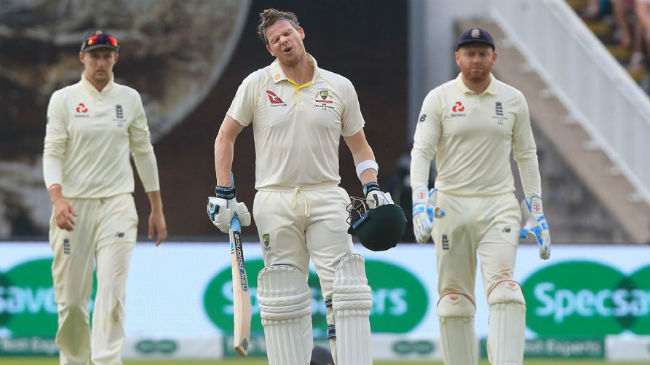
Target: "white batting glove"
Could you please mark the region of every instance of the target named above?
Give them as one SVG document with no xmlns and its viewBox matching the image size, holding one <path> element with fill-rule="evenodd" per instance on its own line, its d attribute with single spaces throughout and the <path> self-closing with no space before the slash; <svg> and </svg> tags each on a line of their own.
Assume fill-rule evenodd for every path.
<svg viewBox="0 0 650 365">
<path fill-rule="evenodd" d="M 251 216 L 247 208 L 244 203 L 236 201 L 234 188 L 217 187 L 216 191 L 217 197 L 208 197 L 207 204 L 207 213 L 211 221 L 218 229 L 224 233 L 228 233 L 233 216 L 236 214 L 240 221 L 241 226 L 249 226 L 251 223 Z"/>
<path fill-rule="evenodd" d="M 543 213 L 543 207 L 541 197 L 537 195 L 533 195 L 527 199 L 525 197 L 521 203 L 522 216 L 525 222 L 521 232 L 520 238 L 525 238 L 528 234 L 532 234 L 536 239 L 539 246 L 539 257 L 545 260 L 550 257 L 551 243 L 549 228 Z"/>
<path fill-rule="evenodd" d="M 390 204 L 395 204 L 389 192 L 382 192 L 379 187 L 378 183 L 374 182 L 363 184 L 363 189 L 367 204 L 369 209 L 374 209 L 380 206 Z"/>
<path fill-rule="evenodd" d="M 445 216 L 445 212 L 436 206 L 436 195 L 437 189 L 431 189 L 430 191 L 423 186 L 413 188 L 412 198 L 413 204 L 412 212 L 413 214 L 413 227 L 416 240 L 419 244 L 427 243 L 430 237 L 434 218 L 441 218 Z"/>
</svg>

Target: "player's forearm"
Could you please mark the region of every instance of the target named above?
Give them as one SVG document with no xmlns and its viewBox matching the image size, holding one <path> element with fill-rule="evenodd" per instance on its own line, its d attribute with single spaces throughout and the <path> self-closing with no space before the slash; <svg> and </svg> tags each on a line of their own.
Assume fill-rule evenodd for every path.
<svg viewBox="0 0 650 365">
<path fill-rule="evenodd" d="M 54 205 L 58 200 L 63 198 L 61 185 L 57 183 L 58 184 L 54 184 L 48 188 L 48 191 L 52 205 Z"/>
<path fill-rule="evenodd" d="M 162 213 L 163 211 L 163 205 L 160 190 L 154 190 L 156 191 L 151 191 L 147 192 L 148 199 L 150 203 L 152 213 Z"/>
<path fill-rule="evenodd" d="M 152 148 L 147 153 L 135 153 L 133 154 L 135 165 L 143 185 L 145 192 L 160 190 L 158 171 L 156 158 Z"/>
<path fill-rule="evenodd" d="M 536 157 L 529 159 L 525 159 L 517 161 L 518 168 L 520 176 L 521 182 L 525 197 L 529 197 L 533 195 L 541 196 L 541 179 L 539 171 L 538 161 Z"/>
<path fill-rule="evenodd" d="M 231 187 L 231 172 L 234 153 L 234 146 L 237 135 L 245 128 L 233 118 L 228 115 L 227 114 L 222 123 L 215 141 L 214 149 L 215 161 L 215 170 L 217 182 L 217 186 L 227 187 Z"/>
<path fill-rule="evenodd" d="M 226 187 L 231 186 L 231 172 L 234 153 L 234 141 L 230 141 L 223 137 L 221 131 L 215 141 L 214 151 L 215 157 L 215 168 L 217 183 L 218 186 L 224 186 Z"/>
<path fill-rule="evenodd" d="M 361 162 L 368 161 L 375 161 L 375 157 L 373 152 L 369 145 L 366 143 L 364 148 L 360 149 L 357 153 L 353 153 L 354 165 L 358 167 Z M 359 172 L 359 179 L 362 184 L 366 184 L 370 182 L 378 182 L 378 177 L 377 175 L 378 171 L 373 168 L 362 168 L 362 171 Z"/>
<path fill-rule="evenodd" d="M 360 130 L 359 132 L 351 136 L 343 137 L 352 155 L 359 179 L 362 184 L 366 184 L 370 182 L 377 182 L 378 165 L 370 163 L 376 160 L 372 149 L 366 139 L 363 130 Z"/>
<path fill-rule="evenodd" d="M 410 178 L 411 182 L 411 187 L 428 187 L 430 170 L 431 163 L 432 159 L 427 154 L 423 153 L 420 149 L 414 148 L 411 152 Z"/>
<path fill-rule="evenodd" d="M 43 175 L 46 188 L 48 189 L 55 184 L 61 184 L 62 180 L 63 163 L 61 158 L 45 154 L 43 157 Z"/>
</svg>

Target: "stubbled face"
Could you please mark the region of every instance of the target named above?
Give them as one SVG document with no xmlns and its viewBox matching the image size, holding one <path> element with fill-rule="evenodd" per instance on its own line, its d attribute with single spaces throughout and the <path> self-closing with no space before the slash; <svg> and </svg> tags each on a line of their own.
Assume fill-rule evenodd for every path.
<svg viewBox="0 0 650 365">
<path fill-rule="evenodd" d="M 472 82 L 481 82 L 489 79 L 491 70 L 498 56 L 491 46 L 482 44 L 470 44 L 460 48 L 455 54 L 456 62 L 459 67 L 464 78 Z"/>
<path fill-rule="evenodd" d="M 113 71 L 113 67 L 117 61 L 118 57 L 118 54 L 112 50 L 107 48 L 99 48 L 86 52 L 80 53 L 80 59 L 84 66 L 84 71 L 87 78 L 95 85 L 103 85 L 107 83 L 111 76 Z"/>
<path fill-rule="evenodd" d="M 302 27 L 294 28 L 288 21 L 282 20 L 278 20 L 266 29 L 266 36 L 268 41 L 267 50 L 283 64 L 287 66 L 295 66 L 302 58 L 306 53 L 303 42 L 305 35 Z"/>
</svg>

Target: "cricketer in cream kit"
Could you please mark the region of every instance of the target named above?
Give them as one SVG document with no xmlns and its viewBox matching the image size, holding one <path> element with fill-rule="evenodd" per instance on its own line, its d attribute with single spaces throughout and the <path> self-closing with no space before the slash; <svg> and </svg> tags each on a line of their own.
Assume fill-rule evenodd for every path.
<svg viewBox="0 0 650 365">
<path fill-rule="evenodd" d="M 429 176 L 429 163 L 435 155 L 437 174 L 435 186 L 440 192 L 463 196 L 491 196 L 514 192 L 515 188 L 510 162 L 511 150 L 519 168 L 525 197 L 542 193 L 536 151 L 536 147 L 531 129 L 527 103 L 520 91 L 496 79 L 490 74 L 491 81 L 488 87 L 482 95 L 477 95 L 464 84 L 460 75 L 455 79 L 447 82 L 429 92 L 423 103 L 414 137 L 414 149 L 412 155 L 417 167 L 411 170 L 412 186 L 427 186 Z"/>
<path fill-rule="evenodd" d="M 133 89 L 113 82 L 112 76 L 100 93 L 83 75 L 80 82 L 57 91 L 52 95 L 47 112 L 48 120 L 44 145 L 44 178 L 49 191 L 58 185 L 64 199 L 76 213 L 72 229 L 63 229 L 57 225 L 54 209 L 51 219 L 49 237 L 54 256 L 52 272 L 58 311 L 58 329 L 56 343 L 60 350 L 61 364 L 88 364 L 90 358 L 95 365 L 122 364 L 121 355 L 124 344 L 125 292 L 130 258 L 136 242 L 138 218 L 133 198 L 134 179 L 129 156 L 131 150 L 146 193 L 159 196 L 158 171 L 144 111 L 139 94 Z M 93 309 L 92 330 L 89 325 L 88 303 L 92 292 L 94 267 L 97 275 L 97 291 Z M 151 233 L 154 224 L 159 236 L 159 242 L 167 235 L 163 216 L 161 221 L 149 221 Z"/>
<path fill-rule="evenodd" d="M 363 128 L 364 122 L 360 109 L 356 92 L 348 79 L 340 75 L 318 68 L 316 60 L 308 55 L 313 63 L 314 71 L 313 79 L 308 84 L 298 85 L 289 80 L 276 60 L 272 64 L 249 75 L 241 84 L 227 114 L 244 126 L 253 125 L 256 152 L 255 189 L 260 190 L 276 187 L 292 188 L 298 185 L 310 185 L 328 183 L 335 187 L 340 182 L 338 149 L 341 136 L 352 136 Z"/>
<path fill-rule="evenodd" d="M 146 191 L 159 190 L 158 172 L 146 118 L 140 96 L 136 90 L 116 83 L 111 79 L 100 93 L 83 75 L 80 82 L 57 91 L 52 95 L 47 112 L 48 118 L 44 151 L 44 158 L 51 156 L 62 160 L 62 172 L 61 181 L 63 196 L 71 198 L 103 198 L 134 192 L 134 178 L 129 157 L 129 149 L 133 154 Z"/>
</svg>

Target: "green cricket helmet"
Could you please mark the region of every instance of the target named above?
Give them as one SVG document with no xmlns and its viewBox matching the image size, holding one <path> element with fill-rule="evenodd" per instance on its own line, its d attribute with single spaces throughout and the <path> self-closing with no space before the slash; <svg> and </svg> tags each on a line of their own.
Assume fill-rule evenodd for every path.
<svg viewBox="0 0 650 365">
<path fill-rule="evenodd" d="M 349 215 L 348 222 L 350 226 L 348 230 L 348 234 L 355 234 L 359 239 L 363 246 L 372 251 L 384 251 L 396 246 L 404 234 L 406 227 L 406 219 L 403 211 L 401 207 L 395 204 L 386 204 L 373 209 L 368 209 L 365 199 L 355 197 L 351 197 L 352 202 L 348 206 L 348 211 Z"/>
</svg>

